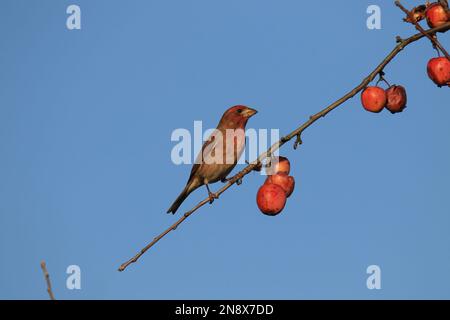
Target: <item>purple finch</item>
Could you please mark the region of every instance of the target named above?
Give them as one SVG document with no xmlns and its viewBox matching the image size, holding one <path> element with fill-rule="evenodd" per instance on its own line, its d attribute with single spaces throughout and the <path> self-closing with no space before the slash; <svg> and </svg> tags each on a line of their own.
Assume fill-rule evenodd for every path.
<svg viewBox="0 0 450 320">
<path fill-rule="evenodd" d="M 208 139 L 203 145 L 201 150 L 192 168 L 190 176 L 184 189 L 168 210 L 167 213 L 175 213 L 184 200 L 195 190 L 204 184 L 207 189 L 209 198 L 211 203 L 216 198 L 218 198 L 217 194 L 211 192 L 209 188 L 209 184 L 219 181 L 225 182 L 228 174 L 233 170 L 245 147 L 245 127 L 249 118 L 258 112 L 248 107 L 242 105 L 238 105 L 230 108 L 224 113 L 217 127 Z"/>
</svg>

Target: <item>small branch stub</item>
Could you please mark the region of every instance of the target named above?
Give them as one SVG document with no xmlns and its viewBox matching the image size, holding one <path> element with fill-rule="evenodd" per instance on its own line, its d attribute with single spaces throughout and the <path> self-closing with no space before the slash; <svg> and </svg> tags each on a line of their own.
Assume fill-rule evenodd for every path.
<svg viewBox="0 0 450 320">
<path fill-rule="evenodd" d="M 47 269 L 45 261 L 42 261 L 40 265 L 43 272 L 47 287 L 47 291 L 49 295 L 50 300 L 55 300 L 55 297 L 53 293 L 50 278 L 50 276 Z"/>
<path fill-rule="evenodd" d="M 301 138 L 301 134 L 297 134 L 296 137 L 296 139 L 293 146 L 294 150 L 296 150 L 303 142 Z"/>
</svg>

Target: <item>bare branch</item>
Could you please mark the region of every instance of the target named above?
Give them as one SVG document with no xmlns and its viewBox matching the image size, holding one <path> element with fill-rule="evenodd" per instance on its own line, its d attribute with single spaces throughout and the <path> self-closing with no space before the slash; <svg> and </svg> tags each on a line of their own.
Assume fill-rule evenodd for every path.
<svg viewBox="0 0 450 320">
<path fill-rule="evenodd" d="M 45 279 L 47 286 L 47 291 L 51 300 L 55 300 L 55 298 L 52 289 L 50 278 L 50 276 L 47 270 L 45 261 L 42 261 L 40 265 L 41 265 L 41 268 L 44 274 Z"/>
<path fill-rule="evenodd" d="M 370 74 L 357 86 L 341 98 L 330 105 L 321 111 L 313 115 L 304 123 L 299 127 L 287 135 L 283 137 L 266 151 L 259 155 L 259 157 L 230 179 L 216 194 L 221 195 L 234 184 L 242 180 L 242 178 L 251 172 L 258 169 L 262 162 L 287 142 L 296 137 L 295 146 L 299 146 L 302 142 L 301 138 L 302 132 L 319 119 L 326 116 L 330 112 L 354 96 L 361 91 L 378 75 L 382 72 L 386 65 L 390 63 L 397 54 L 410 44 L 426 36 L 433 34 L 438 31 L 445 32 L 450 29 L 450 22 L 435 28 L 421 32 L 406 39 L 397 38 L 398 44 Z M 200 202 L 193 208 L 185 213 L 180 219 L 167 229 L 156 237 L 138 253 L 132 258 L 121 265 L 118 270 L 123 272 L 130 264 L 134 263 L 148 250 L 171 231 L 176 229 L 180 224 L 201 207 L 209 202 L 209 197 Z"/>
</svg>

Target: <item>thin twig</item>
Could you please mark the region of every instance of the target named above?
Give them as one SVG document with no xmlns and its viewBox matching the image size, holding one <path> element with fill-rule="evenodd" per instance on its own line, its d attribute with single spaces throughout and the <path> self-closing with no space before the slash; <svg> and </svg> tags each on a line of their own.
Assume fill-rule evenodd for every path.
<svg viewBox="0 0 450 320">
<path fill-rule="evenodd" d="M 396 2 L 395 0 L 395 5 L 401 9 L 406 14 L 409 19 L 409 21 L 415 25 L 416 29 L 429 39 L 432 43 L 434 47 L 439 49 L 446 57 L 446 58 L 450 60 L 450 58 L 449 54 L 439 41 L 435 35 L 436 34 L 428 34 L 414 17 L 412 12 L 408 10 L 397 0 Z"/>
<path fill-rule="evenodd" d="M 330 112 L 354 96 L 368 85 L 385 67 L 394 57 L 408 45 L 424 37 L 424 33 L 419 33 L 406 39 L 399 41 L 398 45 L 387 55 L 384 59 L 359 85 L 339 99 L 321 111 L 311 116 L 309 120 L 274 144 L 266 151 L 259 155 L 259 157 L 230 179 L 216 194 L 220 195 L 238 181 L 241 181 L 243 177 L 258 168 L 263 161 L 268 158 L 268 155 L 272 154 L 287 142 L 296 137 L 296 146 L 300 145 L 301 141 L 301 133 L 319 119 L 326 116 Z M 193 208 L 185 213 L 180 219 L 167 229 L 156 237 L 138 253 L 132 258 L 121 265 L 118 270 L 123 271 L 131 264 L 136 262 L 141 256 L 161 239 L 171 231 L 176 229 L 182 222 L 201 207 L 210 202 L 209 197 L 200 202 Z M 444 25 L 425 31 L 425 34 L 431 34 L 440 31 L 445 32 L 450 29 L 450 21 Z"/>
<path fill-rule="evenodd" d="M 42 272 L 43 271 L 47 286 L 47 291 L 51 300 L 55 300 L 55 297 L 53 293 L 50 278 L 50 276 L 47 270 L 45 261 L 42 261 L 40 265 L 41 265 Z"/>
</svg>

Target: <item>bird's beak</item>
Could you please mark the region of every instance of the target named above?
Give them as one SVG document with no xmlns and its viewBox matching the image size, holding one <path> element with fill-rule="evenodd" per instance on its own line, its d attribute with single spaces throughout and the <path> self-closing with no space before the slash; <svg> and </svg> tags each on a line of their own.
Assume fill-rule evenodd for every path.
<svg viewBox="0 0 450 320">
<path fill-rule="evenodd" d="M 256 114 L 258 112 L 254 109 L 250 108 L 247 107 L 242 113 L 243 116 L 247 118 L 249 118 Z"/>
</svg>

